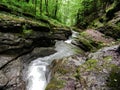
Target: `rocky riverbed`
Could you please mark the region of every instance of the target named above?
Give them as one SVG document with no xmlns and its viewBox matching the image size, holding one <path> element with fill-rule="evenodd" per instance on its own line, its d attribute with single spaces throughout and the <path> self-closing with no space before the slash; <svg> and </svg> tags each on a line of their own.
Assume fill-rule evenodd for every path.
<svg viewBox="0 0 120 90">
<path fill-rule="evenodd" d="M 30 61 L 36 58 L 46 56 L 51 54 L 55 52 L 55 51 L 53 48 L 54 45 L 56 40 L 65 40 L 71 35 L 71 31 L 67 28 L 55 27 L 56 26 L 49 28 L 51 27 L 47 24 L 49 23 L 38 22 L 30 19 L 14 16 L 16 15 L 7 15 L 3 13 L 0 13 L 0 90 L 25 90 L 26 85 L 24 81 L 23 80 L 23 71 L 24 67 L 30 63 Z"/>
<path fill-rule="evenodd" d="M 91 53 L 86 56 L 78 55 L 76 55 L 59 60 L 57 60 L 53 61 L 52 74 L 53 76 L 51 80 L 46 89 L 47 90 L 118 90 L 120 89 L 119 85 L 120 86 L 119 82 L 120 82 L 119 76 L 120 74 L 120 56 L 118 51 L 117 53 L 118 47 L 118 45 L 115 46 L 107 47 L 101 49 L 94 53 Z"/>
</svg>

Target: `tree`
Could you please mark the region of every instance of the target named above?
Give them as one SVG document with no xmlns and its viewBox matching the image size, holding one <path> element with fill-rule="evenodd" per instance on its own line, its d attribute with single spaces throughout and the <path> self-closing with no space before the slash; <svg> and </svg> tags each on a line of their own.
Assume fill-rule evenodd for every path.
<svg viewBox="0 0 120 90">
<path fill-rule="evenodd" d="M 55 8 L 54 17 L 55 18 L 57 18 L 57 14 L 58 8 L 58 0 L 56 0 Z"/>
<path fill-rule="evenodd" d="M 46 11 L 47 15 L 49 15 L 48 8 L 48 0 L 45 0 Z"/>
<path fill-rule="evenodd" d="M 40 16 L 42 13 L 42 0 L 40 0 Z"/>
<path fill-rule="evenodd" d="M 26 0 L 24 1 L 28 3 L 29 1 L 30 0 Z"/>
</svg>

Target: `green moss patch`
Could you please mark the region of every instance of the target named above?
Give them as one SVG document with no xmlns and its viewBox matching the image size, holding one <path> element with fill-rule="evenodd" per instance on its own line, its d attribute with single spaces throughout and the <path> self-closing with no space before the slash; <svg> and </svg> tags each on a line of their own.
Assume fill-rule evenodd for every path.
<svg viewBox="0 0 120 90">
<path fill-rule="evenodd" d="M 113 67 L 111 71 L 107 80 L 107 86 L 112 90 L 119 90 L 120 88 L 120 67 L 116 66 L 114 67 Z"/>
<path fill-rule="evenodd" d="M 57 78 L 52 78 L 51 81 L 47 86 L 45 90 L 59 90 L 59 89 L 64 87 L 64 85 L 65 81 L 61 80 L 60 80 Z"/>
</svg>

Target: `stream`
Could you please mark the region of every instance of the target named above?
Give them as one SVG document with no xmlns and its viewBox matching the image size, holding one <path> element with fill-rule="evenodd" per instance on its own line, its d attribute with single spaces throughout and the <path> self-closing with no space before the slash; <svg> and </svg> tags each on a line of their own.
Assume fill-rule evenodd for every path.
<svg viewBox="0 0 120 90">
<path fill-rule="evenodd" d="M 64 41 L 57 41 L 55 45 L 55 49 L 57 52 L 51 55 L 47 56 L 41 58 L 41 57 L 34 60 L 29 64 L 27 74 L 27 81 L 28 83 L 26 89 L 29 90 L 45 90 L 46 87 L 50 80 L 50 71 L 48 67 L 51 63 L 53 60 L 57 59 L 61 59 L 61 58 L 70 56 L 76 54 L 75 50 L 73 49 L 78 48 L 71 44 L 71 43 L 73 39 L 73 38 L 77 36 L 77 33 L 73 31 L 72 30 L 72 35 L 68 40 Z"/>
</svg>

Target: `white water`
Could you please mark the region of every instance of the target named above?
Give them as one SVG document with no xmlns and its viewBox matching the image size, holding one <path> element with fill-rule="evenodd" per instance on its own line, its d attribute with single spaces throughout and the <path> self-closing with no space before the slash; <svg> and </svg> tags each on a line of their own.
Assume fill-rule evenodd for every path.
<svg viewBox="0 0 120 90">
<path fill-rule="evenodd" d="M 49 66 L 54 59 L 58 59 L 69 56 L 75 54 L 74 50 L 72 49 L 75 48 L 73 45 L 69 44 L 67 44 L 71 42 L 71 39 L 68 40 L 66 42 L 60 41 L 56 42 L 55 49 L 57 52 L 49 56 L 43 57 L 44 58 L 39 58 L 31 62 L 28 68 L 27 79 L 28 83 L 27 88 L 27 90 L 45 90 L 45 88 L 47 84 L 48 83 L 50 78 L 49 79 L 50 75 L 48 67 L 48 64 Z"/>
<path fill-rule="evenodd" d="M 78 32 L 72 31 L 72 35 L 73 36 L 69 37 L 69 39 L 64 42 L 68 43 L 71 43 L 74 39 L 74 38 L 78 36 L 80 34 Z"/>
</svg>

